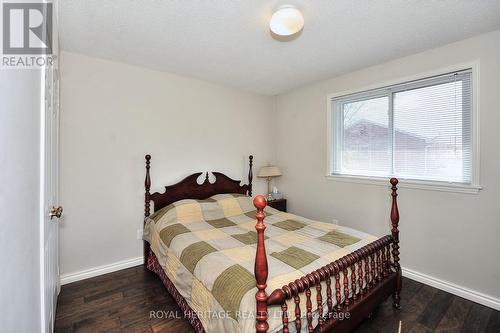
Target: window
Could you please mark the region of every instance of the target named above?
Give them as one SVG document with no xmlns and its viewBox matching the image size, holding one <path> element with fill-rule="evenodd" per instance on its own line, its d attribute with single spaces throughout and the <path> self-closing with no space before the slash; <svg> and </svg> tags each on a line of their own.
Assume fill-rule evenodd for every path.
<svg viewBox="0 0 500 333">
<path fill-rule="evenodd" d="M 361 177 L 385 177 L 394 176 L 409 180 L 454 183 L 461 185 L 473 185 L 473 181 L 472 74 L 472 70 L 465 70 L 348 95 L 331 98 L 331 127 L 330 175 Z"/>
</svg>

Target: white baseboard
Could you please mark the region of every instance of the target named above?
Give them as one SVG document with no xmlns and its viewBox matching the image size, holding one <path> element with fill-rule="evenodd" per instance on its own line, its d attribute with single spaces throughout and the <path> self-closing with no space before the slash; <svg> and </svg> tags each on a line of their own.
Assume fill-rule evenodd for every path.
<svg viewBox="0 0 500 333">
<path fill-rule="evenodd" d="M 500 300 L 484 294 L 474 291 L 452 283 L 429 276 L 406 268 L 402 268 L 402 275 L 408 278 L 422 283 L 447 292 L 494 309 L 500 311 Z"/>
<path fill-rule="evenodd" d="M 143 263 L 143 257 L 134 258 L 110 264 L 96 267 L 78 272 L 60 275 L 60 279 L 61 285 L 64 285 L 70 283 L 105 274 L 128 268 L 144 264 Z"/>
</svg>

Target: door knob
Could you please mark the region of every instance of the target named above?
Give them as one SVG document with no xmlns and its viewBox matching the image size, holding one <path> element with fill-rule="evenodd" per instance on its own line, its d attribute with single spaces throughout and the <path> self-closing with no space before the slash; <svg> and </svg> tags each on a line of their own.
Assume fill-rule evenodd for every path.
<svg viewBox="0 0 500 333">
<path fill-rule="evenodd" d="M 60 218 L 62 216 L 63 208 L 64 207 L 59 206 L 57 207 L 52 207 L 50 213 L 49 212 L 50 219 L 53 219 L 55 217 Z"/>
</svg>

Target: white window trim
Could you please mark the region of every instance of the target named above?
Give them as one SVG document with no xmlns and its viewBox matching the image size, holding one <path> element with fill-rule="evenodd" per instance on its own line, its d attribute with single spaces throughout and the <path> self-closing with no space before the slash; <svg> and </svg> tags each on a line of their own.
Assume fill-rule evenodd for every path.
<svg viewBox="0 0 500 333">
<path fill-rule="evenodd" d="M 452 72 L 471 69 L 472 85 L 472 130 L 471 137 L 472 143 L 471 180 L 471 184 L 466 184 L 446 182 L 419 180 L 412 180 L 400 178 L 400 187 L 425 190 L 431 190 L 460 193 L 476 194 L 483 188 L 480 184 L 480 147 L 479 126 L 480 122 L 479 113 L 479 72 L 480 64 L 479 59 L 468 63 L 464 63 L 423 73 L 409 77 L 405 77 L 373 85 L 351 90 L 330 94 L 326 97 L 327 105 L 327 153 L 326 178 L 330 180 L 363 184 L 387 186 L 388 182 L 387 178 L 380 177 L 345 175 L 333 174 L 333 152 L 334 146 L 333 123 L 333 106 L 332 99 L 347 95 L 378 89 L 411 81 L 420 80 Z"/>
</svg>

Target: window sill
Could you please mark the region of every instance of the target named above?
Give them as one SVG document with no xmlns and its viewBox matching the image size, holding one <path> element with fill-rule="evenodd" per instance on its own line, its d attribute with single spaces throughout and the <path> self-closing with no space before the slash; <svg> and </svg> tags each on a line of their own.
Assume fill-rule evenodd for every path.
<svg viewBox="0 0 500 333">
<path fill-rule="evenodd" d="M 427 181 L 410 180 L 398 178 L 400 182 L 397 187 L 424 190 L 428 190 L 459 193 L 472 194 L 478 194 L 482 187 L 477 185 L 467 185 L 454 183 L 450 183 Z M 389 186 L 389 179 L 381 177 L 369 177 L 345 175 L 335 175 L 327 174 L 326 177 L 328 180 L 370 185 Z"/>
</svg>

